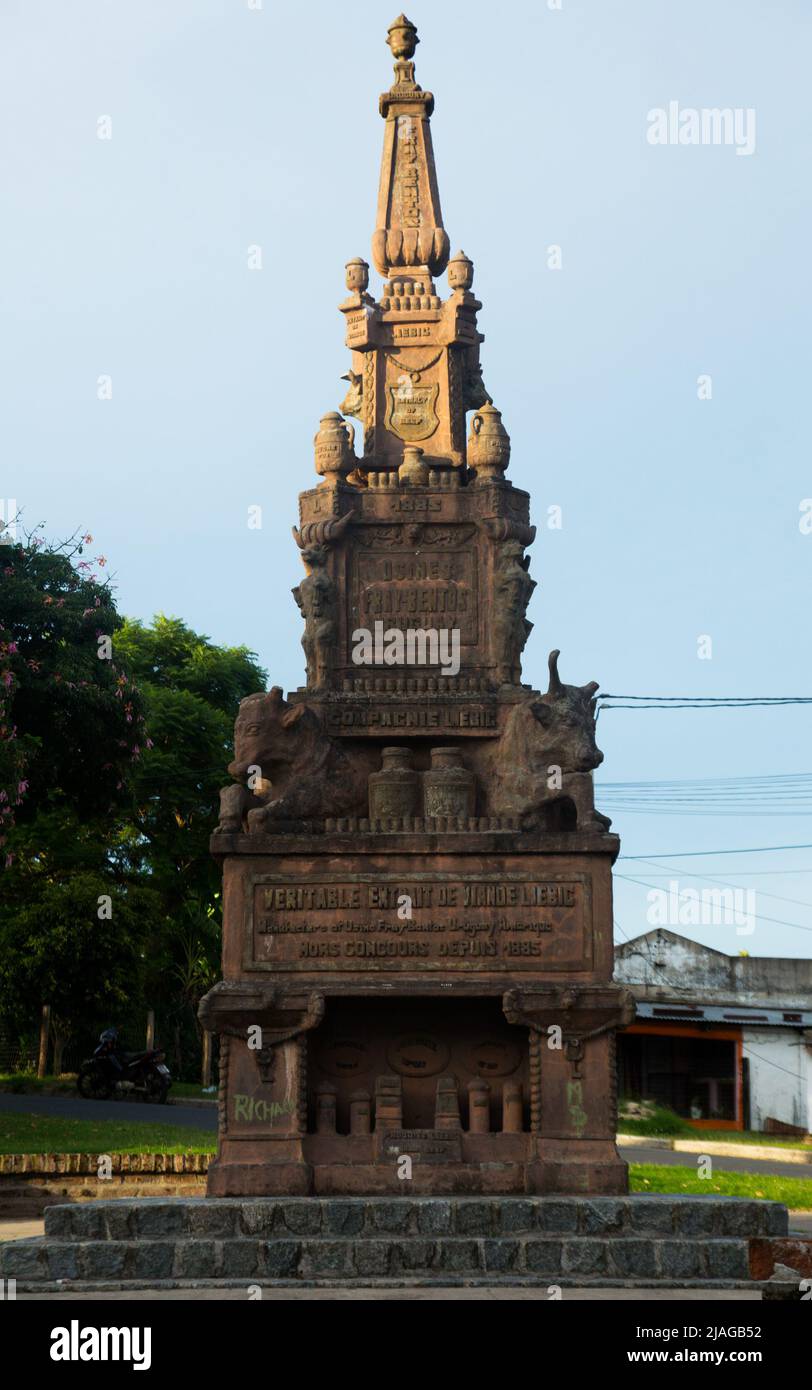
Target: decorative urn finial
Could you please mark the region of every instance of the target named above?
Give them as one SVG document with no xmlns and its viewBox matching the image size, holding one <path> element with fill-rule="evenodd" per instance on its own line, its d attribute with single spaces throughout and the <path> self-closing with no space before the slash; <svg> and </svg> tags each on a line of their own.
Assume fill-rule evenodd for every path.
<svg viewBox="0 0 812 1390">
<path fill-rule="evenodd" d="M 416 46 L 420 42 L 415 25 L 402 12 L 389 27 L 387 41 L 395 60 L 409 60 L 413 58 Z"/>
<path fill-rule="evenodd" d="M 473 283 L 474 264 L 465 254 L 464 251 L 460 251 L 448 261 L 448 282 L 452 290 L 470 290 Z"/>
<path fill-rule="evenodd" d="M 346 263 L 345 269 L 346 277 L 345 283 L 348 290 L 361 295 L 367 290 L 369 282 L 369 265 L 362 257 L 355 257 Z"/>
</svg>

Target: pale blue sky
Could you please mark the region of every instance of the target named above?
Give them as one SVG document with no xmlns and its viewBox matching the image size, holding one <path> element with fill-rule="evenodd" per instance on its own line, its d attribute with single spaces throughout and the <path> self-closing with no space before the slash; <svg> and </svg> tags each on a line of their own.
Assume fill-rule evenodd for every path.
<svg viewBox="0 0 812 1390">
<path fill-rule="evenodd" d="M 548 649 L 560 646 L 562 677 L 620 693 L 781 695 L 808 693 L 811 538 L 799 532 L 799 501 L 812 495 L 808 414 L 810 193 L 807 98 L 812 11 L 800 0 L 564 1 L 560 12 L 522 0 L 417 6 L 417 79 L 437 97 L 433 127 L 445 227 L 476 263 L 485 380 L 513 438 L 512 481 L 531 490 L 537 523 L 552 503 L 563 506 L 563 530 L 540 530 L 531 567 L 537 581 L 525 678 L 544 684 Z M 224 642 L 249 644 L 286 689 L 301 683 L 300 619 L 289 591 L 301 574 L 291 532 L 298 490 L 313 483 L 312 439 L 320 415 L 340 403 L 348 361 L 339 313 L 345 260 L 370 253 L 382 132 L 376 98 L 392 79 L 385 33 L 396 6 L 365 1 L 249 9 L 243 0 L 5 0 L 0 27 L 4 310 L 1 492 L 54 535 L 89 528 L 116 574 L 121 611 L 146 619 L 161 609 Z M 599 725 L 606 781 L 807 771 L 812 714 L 803 708 L 710 713 L 604 712 Z M 725 951 L 801 955 L 812 948 L 812 873 L 764 876 L 764 870 L 812 866 L 812 850 L 675 864 L 681 873 L 691 868 L 799 901 L 759 900 L 760 913 L 802 924 L 803 931 L 764 922 L 743 942 L 730 927 L 685 932 Z M 809 816 L 673 818 L 625 814 L 616 819 L 627 854 L 812 842 Z M 743 159 L 730 147 L 652 147 L 646 142 L 647 111 L 668 105 L 756 108 L 756 153 Z M 645 889 L 617 881 L 617 920 L 629 938 L 645 929 Z M 545 247 L 562 245 L 563 270 L 546 270 Z M 698 374 L 712 374 L 713 401 L 697 400 Z M 246 529 L 248 505 L 264 506 L 263 530 Z M 113 400 L 96 400 L 98 375 L 112 375 Z M 713 636 L 713 660 L 697 660 L 697 637 Z M 263 271 L 247 270 L 247 249 L 262 246 Z M 97 119 L 112 117 L 112 140 L 96 139 Z"/>
</svg>

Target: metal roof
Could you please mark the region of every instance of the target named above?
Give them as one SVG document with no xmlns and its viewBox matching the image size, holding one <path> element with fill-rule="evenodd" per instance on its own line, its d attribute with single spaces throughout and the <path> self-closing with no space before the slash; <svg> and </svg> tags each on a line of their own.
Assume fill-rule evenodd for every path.
<svg viewBox="0 0 812 1390">
<path fill-rule="evenodd" d="M 744 1006 L 692 1005 L 665 1002 L 637 1001 L 637 1019 L 644 1019 L 690 1023 L 711 1023 L 773 1026 L 806 1029 L 812 1028 L 812 1010 L 793 1010 Z"/>
</svg>

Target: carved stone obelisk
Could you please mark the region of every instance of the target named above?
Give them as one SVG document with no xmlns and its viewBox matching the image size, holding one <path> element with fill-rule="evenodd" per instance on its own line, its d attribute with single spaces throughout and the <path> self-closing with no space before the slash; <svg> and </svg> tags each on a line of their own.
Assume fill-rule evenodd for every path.
<svg viewBox="0 0 812 1390">
<path fill-rule="evenodd" d="M 593 801 L 596 684 L 565 685 L 553 650 L 544 694 L 521 683 L 521 659 L 532 625 L 525 614 L 534 588 L 526 550 L 533 540 L 528 494 L 507 480 L 511 440 L 482 379 L 473 261 L 451 250 L 442 219 L 430 129 L 434 98 L 415 81 L 416 30 L 403 14 L 388 29 L 396 80 L 380 99 L 384 144 L 372 257 L 383 283 L 375 299 L 363 258 L 348 261 L 343 315 L 350 358 L 341 410 L 323 414 L 314 442 L 317 484 L 302 493 L 295 538 L 306 573 L 293 592 L 303 618 L 307 684 L 284 698 L 279 688 L 243 700 L 213 851 L 224 869 L 223 979 L 201 1003 L 201 1020 L 221 1038 L 220 1142 L 209 1176 L 210 1194 L 625 1192 L 628 1172 L 616 1149 L 615 1030 L 634 1016 L 631 995 L 613 983 L 611 867 L 620 845 Z M 434 282 L 447 268 L 449 292 L 443 299 Z"/>
</svg>

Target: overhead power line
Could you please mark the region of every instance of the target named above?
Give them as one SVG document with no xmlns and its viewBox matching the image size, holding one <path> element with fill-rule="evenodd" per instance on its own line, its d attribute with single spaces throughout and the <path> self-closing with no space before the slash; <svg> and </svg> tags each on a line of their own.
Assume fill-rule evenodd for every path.
<svg viewBox="0 0 812 1390">
<path fill-rule="evenodd" d="M 728 880 L 721 880 L 717 877 L 684 869 L 680 871 L 684 876 L 700 879 L 702 882 L 716 884 L 724 887 L 737 888 L 742 886 L 732 883 Z M 771 898 L 778 901 L 782 901 L 812 909 L 812 903 L 808 900 L 799 900 L 776 894 L 759 888 L 759 897 Z M 656 868 L 665 868 L 661 861 L 650 860 L 645 862 Z M 672 878 L 677 871 L 672 868 L 662 875 L 663 877 Z M 651 878 L 661 876 L 646 870 Z"/>
<path fill-rule="evenodd" d="M 628 695 L 604 693 L 598 697 L 598 710 L 609 709 L 701 709 L 771 707 L 812 704 L 812 696 L 750 697 L 737 697 Z"/>
<path fill-rule="evenodd" d="M 760 913 L 754 913 L 753 916 L 760 921 L 812 932 L 812 926 L 807 926 L 782 919 L 776 919 Z M 662 892 L 658 885 L 622 874 L 615 873 L 614 877 L 650 889 Z M 684 898 L 693 902 L 686 891 L 680 891 L 677 895 L 680 900 Z"/>
<path fill-rule="evenodd" d="M 684 852 L 669 853 L 657 852 L 655 857 L 661 860 L 691 857 L 702 857 L 720 855 L 763 853 L 812 848 L 812 843 L 781 845 L 743 849 L 726 849 L 710 851 Z M 620 855 L 618 859 L 635 860 L 650 860 L 654 855 Z"/>
<path fill-rule="evenodd" d="M 773 774 L 691 779 L 617 782 L 596 782 L 596 790 L 601 805 L 609 811 L 626 811 L 632 813 L 690 815 L 794 815 L 812 813 L 812 771 L 787 774 Z"/>
</svg>

